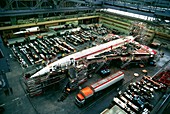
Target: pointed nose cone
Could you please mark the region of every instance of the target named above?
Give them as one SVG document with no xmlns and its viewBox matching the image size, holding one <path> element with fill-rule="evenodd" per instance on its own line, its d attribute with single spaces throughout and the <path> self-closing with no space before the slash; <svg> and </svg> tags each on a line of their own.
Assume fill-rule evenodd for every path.
<svg viewBox="0 0 170 114">
<path fill-rule="evenodd" d="M 45 67 L 39 71 L 35 73 L 35 74 L 30 77 L 31 78 L 37 77 L 45 74 L 46 73 L 50 72 L 49 66 L 47 66 Z"/>
</svg>

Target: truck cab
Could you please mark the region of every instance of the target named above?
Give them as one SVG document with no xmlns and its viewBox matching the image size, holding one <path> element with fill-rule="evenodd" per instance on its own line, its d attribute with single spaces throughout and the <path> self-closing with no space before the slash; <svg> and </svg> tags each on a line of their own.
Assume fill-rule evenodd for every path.
<svg viewBox="0 0 170 114">
<path fill-rule="evenodd" d="M 79 95 L 78 93 L 75 99 L 77 100 L 75 100 L 75 104 L 79 107 L 82 107 L 84 105 L 85 101 L 85 100 L 82 94 L 79 93 Z"/>
<path fill-rule="evenodd" d="M 88 86 L 86 87 L 81 90 L 80 91 L 76 96 L 75 100 L 76 98 L 76 102 L 75 102 L 78 107 L 82 107 L 85 103 L 91 99 L 92 99 L 93 94 L 94 96 L 94 91 L 92 87 Z"/>
</svg>

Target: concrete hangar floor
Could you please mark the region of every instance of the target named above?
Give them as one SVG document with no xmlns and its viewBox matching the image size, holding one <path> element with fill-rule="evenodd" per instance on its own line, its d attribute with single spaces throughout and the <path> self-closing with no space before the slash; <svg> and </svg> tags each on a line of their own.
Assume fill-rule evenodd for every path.
<svg viewBox="0 0 170 114">
<path fill-rule="evenodd" d="M 20 64 L 13 58 L 15 57 L 10 58 L 8 54 L 13 54 L 10 48 L 4 47 L 4 52 L 6 52 L 6 59 L 7 57 L 9 63 L 10 69 L 6 69 L 10 71 L 6 73 L 7 78 L 9 82 L 9 86 L 12 87 L 13 93 L 9 93 L 8 97 L 5 95 L 3 90 L 0 91 L 0 100 L 1 106 L 3 106 L 5 110 L 3 113 L 6 114 L 38 114 L 36 113 L 43 114 L 69 114 L 67 113 L 73 114 L 77 113 L 78 114 L 98 114 L 108 107 L 109 107 L 113 99 L 118 93 L 121 89 L 123 91 L 128 87 L 129 83 L 141 80 L 144 75 L 145 74 L 141 71 L 144 69 L 148 71 L 147 75 L 152 76 L 156 74 L 160 69 L 168 68 L 170 67 L 170 63 L 168 63 L 170 55 L 170 53 L 169 49 L 166 49 L 162 48 L 162 49 L 165 54 L 156 64 L 156 66 L 145 66 L 144 68 L 128 66 L 127 69 L 123 70 L 125 74 L 125 80 L 123 84 L 119 84 L 115 85 L 110 88 L 99 97 L 87 105 L 82 108 L 78 108 L 75 104 L 75 97 L 79 90 L 76 90 L 70 93 L 64 101 L 58 102 L 58 100 L 63 94 L 62 92 L 65 85 L 67 81 L 67 79 L 65 79 L 49 88 L 42 94 L 38 96 L 32 97 L 30 97 L 27 93 L 23 79 L 23 74 L 27 71 L 24 67 L 23 69 Z M 155 107 L 154 109 L 156 112 L 156 108 L 160 106 L 160 102 L 162 102 L 163 93 L 157 93 L 154 99 L 156 99 L 153 103 Z M 82 88 L 101 79 L 102 77 L 98 74 L 94 74 L 91 79 L 85 83 L 81 86 Z M 113 65 L 110 65 L 111 73 L 115 72 L 121 69 Z M 83 48 L 90 44 L 87 42 L 88 43 L 78 47 Z M 135 78 L 134 73 L 138 73 L 139 75 L 140 76 L 136 77 Z M 161 111 L 160 109 L 160 114 L 164 111 L 163 110 Z M 96 41 L 96 43 L 100 42 L 101 41 Z M 169 107 L 165 107 L 165 109 L 168 108 Z"/>
</svg>

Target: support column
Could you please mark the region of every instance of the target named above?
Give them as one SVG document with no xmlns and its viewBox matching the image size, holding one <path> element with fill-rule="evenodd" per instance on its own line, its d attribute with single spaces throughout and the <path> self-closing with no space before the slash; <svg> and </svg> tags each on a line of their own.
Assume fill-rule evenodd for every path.
<svg viewBox="0 0 170 114">
<path fill-rule="evenodd" d="M 43 14 L 39 14 L 38 17 L 38 21 L 41 22 L 43 21 Z"/>
<path fill-rule="evenodd" d="M 16 17 L 10 17 L 11 23 L 12 25 L 16 25 L 17 23 Z"/>
</svg>

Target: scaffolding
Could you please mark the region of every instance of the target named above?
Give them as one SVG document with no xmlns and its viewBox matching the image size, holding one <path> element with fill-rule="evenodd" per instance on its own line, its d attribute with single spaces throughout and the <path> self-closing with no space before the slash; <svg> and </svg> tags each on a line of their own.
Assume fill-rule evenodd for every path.
<svg viewBox="0 0 170 114">
<path fill-rule="evenodd" d="M 27 92 L 30 96 L 31 97 L 36 96 L 44 93 L 42 92 L 45 92 L 45 88 L 46 88 L 55 84 L 59 82 L 64 79 L 65 79 L 66 75 L 65 76 L 64 72 L 59 74 L 52 72 L 54 73 L 48 73 L 45 75 L 33 78 L 27 78 L 27 76 L 25 76 L 29 74 L 26 74 L 24 77 L 24 81 L 26 88 Z"/>
</svg>

